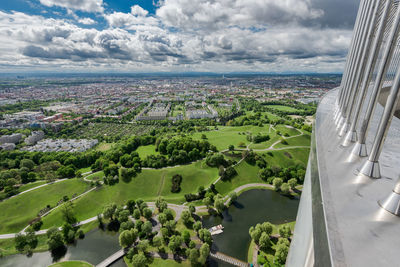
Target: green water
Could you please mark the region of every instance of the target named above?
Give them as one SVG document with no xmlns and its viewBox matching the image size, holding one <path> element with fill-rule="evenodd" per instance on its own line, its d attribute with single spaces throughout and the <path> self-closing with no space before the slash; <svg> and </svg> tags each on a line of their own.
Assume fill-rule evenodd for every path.
<svg viewBox="0 0 400 267">
<path fill-rule="evenodd" d="M 251 240 L 248 231 L 250 227 L 258 223 L 268 221 L 274 224 L 278 224 L 295 221 L 299 202 L 299 199 L 291 199 L 271 190 L 261 190 L 258 189 L 245 192 L 239 196 L 238 200 L 223 213 L 221 217 L 210 216 L 203 219 L 203 227 L 208 228 L 220 224 L 224 225 L 224 233 L 213 236 L 214 241 L 213 248 L 228 255 L 247 262 L 247 257 L 249 245 Z M 223 266 L 221 264 L 215 265 L 213 266 Z"/>
</svg>

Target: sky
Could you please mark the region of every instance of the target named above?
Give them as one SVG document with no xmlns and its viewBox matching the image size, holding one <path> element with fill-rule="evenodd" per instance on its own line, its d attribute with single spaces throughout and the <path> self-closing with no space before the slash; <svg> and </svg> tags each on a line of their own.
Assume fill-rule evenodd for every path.
<svg viewBox="0 0 400 267">
<path fill-rule="evenodd" d="M 220 73 L 239 72 L 313 72 L 319 73 L 342 72 L 352 35 L 353 26 L 357 13 L 359 1 L 355 0 L 0 0 L 0 72 L 161 72 L 216 72 Z"/>
</svg>

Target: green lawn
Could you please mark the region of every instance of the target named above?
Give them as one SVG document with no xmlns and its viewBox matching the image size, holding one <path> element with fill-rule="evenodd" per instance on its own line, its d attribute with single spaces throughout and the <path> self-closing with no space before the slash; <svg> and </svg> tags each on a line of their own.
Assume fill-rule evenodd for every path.
<svg viewBox="0 0 400 267">
<path fill-rule="evenodd" d="M 235 168 L 238 173 L 238 175 L 234 177 L 229 181 L 223 181 L 221 180 L 216 183 L 216 190 L 223 195 L 228 193 L 232 191 L 236 188 L 243 185 L 251 183 L 263 183 L 265 182 L 258 177 L 258 173 L 260 169 L 256 166 L 249 165 L 247 162 L 243 161 L 239 164 Z"/>
<path fill-rule="evenodd" d="M 82 261 L 65 261 L 63 262 L 59 262 L 51 265 L 48 267 L 89 267 L 93 266 L 92 264 Z"/>
<path fill-rule="evenodd" d="M 266 183 L 258 177 L 258 173 L 260 169 L 256 166 L 250 165 L 247 162 L 243 161 L 239 164 L 235 168 L 238 173 L 231 181 L 223 181 L 221 180 L 216 183 L 216 188 L 219 193 L 223 194 L 227 194 L 232 191 L 236 188 L 243 185 L 253 183 Z M 274 151 L 270 151 L 272 156 L 264 152 L 259 153 L 263 156 L 269 166 L 273 166 L 274 165 L 282 167 L 288 167 L 300 163 L 307 165 L 309 151 L 308 147 L 303 149 L 293 149 Z"/>
<path fill-rule="evenodd" d="M 164 197 L 167 201 L 175 203 L 185 203 L 184 194 L 189 193 L 195 193 L 200 185 L 207 186 L 211 184 L 218 176 L 218 172 L 217 168 L 209 168 L 202 160 L 195 163 L 178 167 L 161 169 L 157 170 L 153 169 L 145 169 L 128 183 L 121 181 L 117 184 L 112 186 L 104 186 L 96 190 L 91 192 L 74 202 L 76 216 L 79 221 L 95 216 L 100 213 L 106 204 L 114 202 L 119 205 L 124 204 L 127 200 L 141 198 L 147 201 L 153 201 L 160 195 Z M 57 210 L 42 219 L 44 223 L 42 228 L 46 229 L 52 226 L 58 226 L 62 225 L 61 210 Z M 181 185 L 182 189 L 180 193 L 171 193 L 171 179 L 174 174 L 181 174 L 183 178 Z"/>
<path fill-rule="evenodd" d="M 114 143 L 107 143 L 103 142 L 103 143 L 98 144 L 96 148 L 97 151 L 101 151 L 104 152 L 109 150 L 113 147 Z"/>
<path fill-rule="evenodd" d="M 104 177 L 104 173 L 103 171 L 99 171 L 94 173 L 93 173 L 87 176 L 86 178 L 87 180 L 91 180 L 95 181 L 100 180 Z"/>
<path fill-rule="evenodd" d="M 16 250 L 15 245 L 15 239 L 13 238 L 11 239 L 0 239 L 0 251 L 2 254 L 4 256 L 16 254 L 19 254 L 20 252 Z M 38 235 L 38 242 L 37 246 L 34 250 L 34 252 L 48 251 L 47 239 L 47 235 Z"/>
<path fill-rule="evenodd" d="M 209 142 L 217 147 L 218 150 L 225 150 L 231 145 L 238 147 L 239 143 L 243 143 L 247 146 L 250 142 L 246 138 L 247 135 L 242 133 L 251 133 L 255 135 L 259 133 L 266 134 L 273 134 L 269 132 L 269 124 L 262 127 L 256 126 L 249 126 L 251 125 L 245 126 L 234 127 L 226 126 L 219 126 L 217 131 L 199 132 L 193 134 L 192 137 L 196 139 L 200 139 L 203 133 L 205 134 Z"/>
<path fill-rule="evenodd" d="M 23 185 L 19 187 L 18 191 L 21 192 L 25 191 L 32 188 L 45 184 L 48 181 L 40 180 L 38 181 L 26 184 Z"/>
<path fill-rule="evenodd" d="M 74 193 L 80 194 L 88 189 L 87 183 L 77 179 L 73 179 L 65 181 L 46 186 L 4 201 L 0 203 L 0 233 L 13 233 L 22 230 L 30 221 L 36 217 L 39 211 L 49 205 L 53 207 L 57 204 L 57 202 L 65 196 L 71 198 Z"/>
<path fill-rule="evenodd" d="M 301 163 L 307 166 L 308 159 L 309 153 L 309 148 L 297 148 L 295 149 L 280 150 L 264 152 L 258 153 L 264 156 L 264 158 L 269 166 L 273 166 L 273 165 L 282 167 L 283 168 L 292 166 L 298 164 L 296 163 Z"/>
<path fill-rule="evenodd" d="M 155 150 L 155 145 L 149 145 L 145 146 L 139 146 L 136 150 L 136 151 L 139 155 L 141 159 L 143 159 L 147 157 L 149 155 L 157 155 L 160 153 L 156 151 Z"/>
<path fill-rule="evenodd" d="M 275 128 L 276 130 L 281 132 L 282 135 L 287 134 L 289 134 L 289 136 L 293 136 L 301 134 L 301 132 L 295 128 L 284 125 L 276 125 Z"/>
<path fill-rule="evenodd" d="M 288 145 L 284 145 L 280 143 L 279 143 L 274 147 L 277 148 L 291 146 L 310 146 L 311 142 L 311 136 L 308 134 L 304 134 L 304 135 L 296 137 L 286 139 Z"/>
<path fill-rule="evenodd" d="M 254 143 L 249 146 L 250 149 L 264 149 L 268 148 L 282 137 L 277 135 L 276 135 L 274 131 L 270 134 L 269 134 L 271 138 L 269 141 L 258 143 L 256 144 Z"/>
<path fill-rule="evenodd" d="M 299 111 L 298 109 L 291 107 L 283 105 L 269 105 L 265 106 L 276 110 L 283 111 L 291 112 L 295 112 Z"/>
</svg>

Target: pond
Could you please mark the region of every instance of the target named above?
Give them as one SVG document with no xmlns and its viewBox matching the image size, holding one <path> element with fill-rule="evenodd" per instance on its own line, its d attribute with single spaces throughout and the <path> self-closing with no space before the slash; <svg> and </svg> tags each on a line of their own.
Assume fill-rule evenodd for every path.
<svg viewBox="0 0 400 267">
<path fill-rule="evenodd" d="M 223 212 L 222 216 L 209 216 L 203 219 L 203 227 L 208 228 L 220 224 L 224 225 L 224 233 L 213 236 L 214 242 L 212 248 L 241 260 L 247 262 L 247 256 L 249 245 L 251 240 L 248 231 L 250 227 L 263 222 L 268 221 L 274 224 L 280 224 L 297 220 L 296 218 L 299 200 L 286 197 L 272 190 L 264 190 L 257 189 L 243 192 L 238 198 L 236 202 Z M 213 266 L 228 266 L 213 261 Z"/>
<path fill-rule="evenodd" d="M 60 261 L 69 260 L 83 260 L 95 265 L 99 263 L 109 256 L 120 249 L 118 238 L 117 234 L 112 232 L 106 232 L 99 229 L 95 229 L 87 233 L 83 240 L 79 240 L 73 245 L 69 245 L 65 254 L 59 258 Z M 46 267 L 54 262 L 54 258 L 50 252 L 42 252 L 38 253 L 34 253 L 30 258 L 22 254 L 8 256 L 0 259 L 0 266 L 5 267 Z M 116 267 L 124 267 L 126 266 L 122 259 L 111 266 Z"/>
</svg>

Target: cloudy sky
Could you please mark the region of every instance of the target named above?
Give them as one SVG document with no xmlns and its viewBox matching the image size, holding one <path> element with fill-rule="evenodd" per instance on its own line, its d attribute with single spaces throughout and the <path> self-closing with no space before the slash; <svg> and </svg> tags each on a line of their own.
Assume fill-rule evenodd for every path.
<svg viewBox="0 0 400 267">
<path fill-rule="evenodd" d="M 0 0 L 0 72 L 48 71 L 53 72 L 150 72 L 154 71 L 185 72 L 189 71 L 216 72 L 341 72 L 343 67 L 359 2 L 355 0 L 99 0 Z"/>
</svg>

